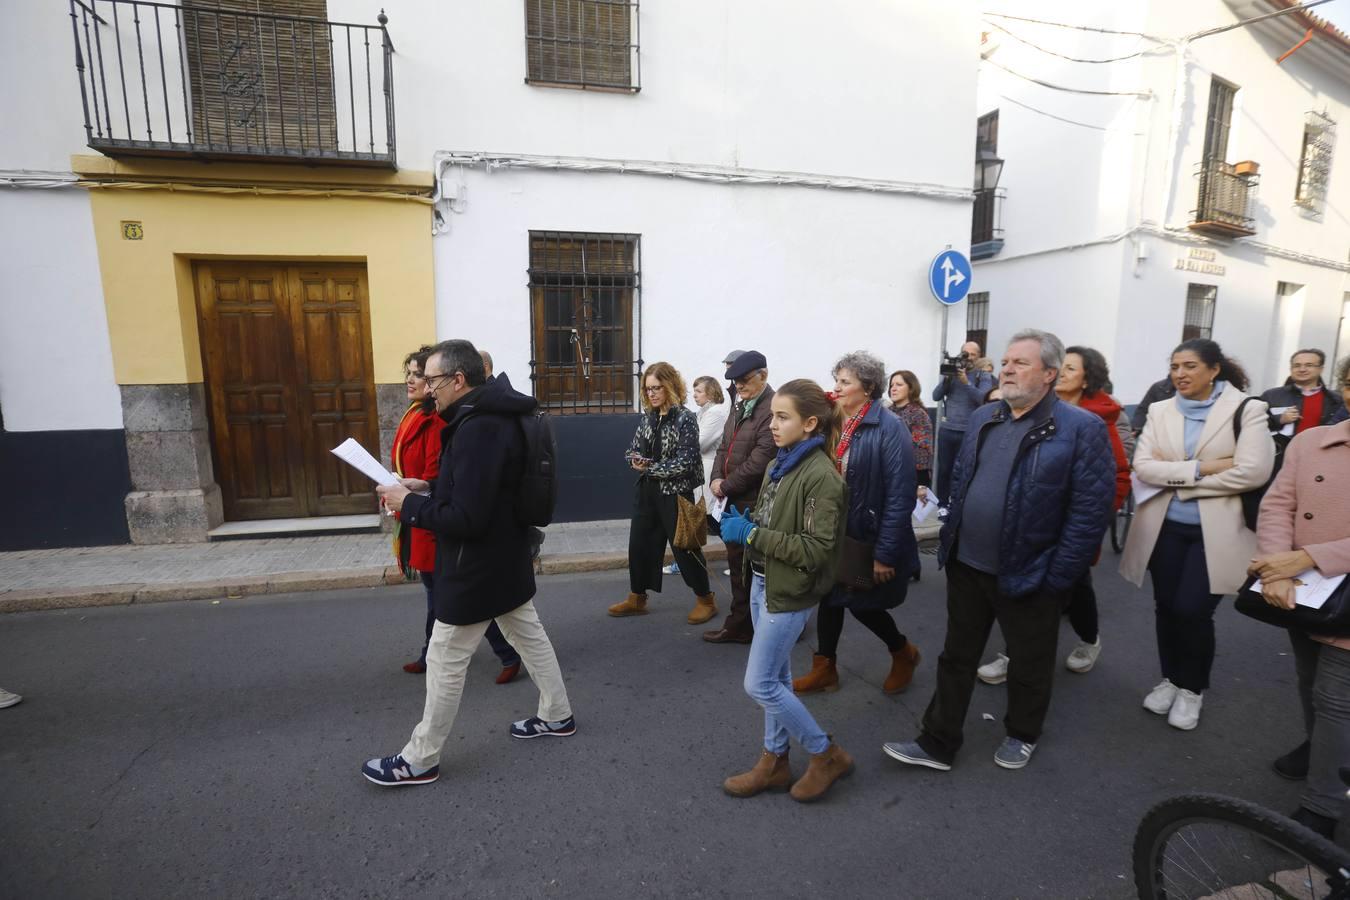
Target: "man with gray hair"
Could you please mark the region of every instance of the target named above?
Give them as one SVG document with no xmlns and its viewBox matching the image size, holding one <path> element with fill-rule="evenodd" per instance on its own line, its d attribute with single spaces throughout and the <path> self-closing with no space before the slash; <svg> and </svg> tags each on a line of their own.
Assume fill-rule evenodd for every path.
<svg viewBox="0 0 1350 900">
<path fill-rule="evenodd" d="M 976 671 L 994 622 L 999 624 L 1008 645 L 1006 734 L 993 760 L 1005 769 L 1023 768 L 1037 747 L 1050 701 L 1060 619 L 1071 589 L 1091 566 L 1113 512 L 1115 464 L 1102 418 L 1058 399 L 1053 389 L 1064 357 L 1064 345 L 1054 334 L 1028 329 L 1013 336 L 1002 361 L 999 383 L 1003 400 L 975 411 L 955 461 L 948 515 L 942 528 L 939 564 L 946 567 L 948 624 L 935 693 L 925 713 L 920 736 L 913 742 L 884 744 L 884 753 L 907 764 L 949 771 L 963 740 L 963 726 L 976 679 Z"/>
</svg>

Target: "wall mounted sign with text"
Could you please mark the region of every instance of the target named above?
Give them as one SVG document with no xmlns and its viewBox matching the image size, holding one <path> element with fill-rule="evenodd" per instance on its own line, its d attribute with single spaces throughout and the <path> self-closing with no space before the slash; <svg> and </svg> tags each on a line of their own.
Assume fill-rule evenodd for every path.
<svg viewBox="0 0 1350 900">
<path fill-rule="evenodd" d="M 1190 248 L 1186 257 L 1178 257 L 1175 262 L 1175 269 L 1209 275 L 1222 276 L 1226 275 L 1226 267 L 1216 262 L 1217 256 L 1216 251 L 1200 248 Z"/>
</svg>

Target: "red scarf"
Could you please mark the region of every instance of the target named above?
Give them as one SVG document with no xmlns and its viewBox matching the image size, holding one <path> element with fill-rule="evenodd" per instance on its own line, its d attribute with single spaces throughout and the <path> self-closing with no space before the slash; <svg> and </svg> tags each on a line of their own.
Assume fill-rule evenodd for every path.
<svg viewBox="0 0 1350 900">
<path fill-rule="evenodd" d="M 845 422 L 836 451 L 836 468 L 842 472 L 842 461 L 850 445 L 855 431 L 862 420 L 869 411 L 872 404 L 869 400 L 857 414 L 853 415 Z"/>
</svg>

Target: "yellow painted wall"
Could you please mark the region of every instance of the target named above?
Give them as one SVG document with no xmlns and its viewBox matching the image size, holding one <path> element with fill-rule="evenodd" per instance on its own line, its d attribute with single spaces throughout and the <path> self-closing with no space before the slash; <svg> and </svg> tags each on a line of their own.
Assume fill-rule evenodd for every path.
<svg viewBox="0 0 1350 900">
<path fill-rule="evenodd" d="M 199 382 L 203 378 L 191 260 L 205 258 L 366 262 L 370 291 L 371 331 L 377 384 L 402 382 L 402 361 L 409 348 L 435 339 L 435 325 L 430 206 L 415 200 L 339 196 L 305 197 L 97 187 L 90 190 L 116 379 L 119 384 L 166 384 Z M 144 238 L 138 241 L 122 239 L 121 221 L 140 221 Z"/>
</svg>

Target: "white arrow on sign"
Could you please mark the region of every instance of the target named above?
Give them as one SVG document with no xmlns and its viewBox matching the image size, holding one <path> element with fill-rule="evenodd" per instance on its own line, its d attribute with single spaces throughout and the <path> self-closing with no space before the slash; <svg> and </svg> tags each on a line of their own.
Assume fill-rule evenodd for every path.
<svg viewBox="0 0 1350 900">
<path fill-rule="evenodd" d="M 952 258 L 948 257 L 943 260 L 941 267 L 944 273 L 944 283 L 943 294 L 944 298 L 949 297 L 951 287 L 960 285 L 965 280 L 966 276 L 953 266 L 951 259 Z"/>
</svg>

